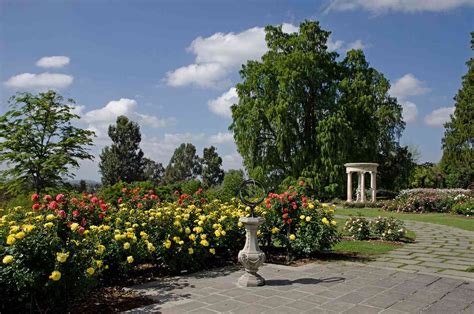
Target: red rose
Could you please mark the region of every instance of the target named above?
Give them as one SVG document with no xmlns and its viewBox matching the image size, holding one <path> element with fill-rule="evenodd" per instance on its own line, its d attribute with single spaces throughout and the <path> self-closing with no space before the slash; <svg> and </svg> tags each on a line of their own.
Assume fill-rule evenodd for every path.
<svg viewBox="0 0 474 314">
<path fill-rule="evenodd" d="M 53 201 L 48 204 L 48 209 L 56 210 L 58 207 L 58 203 L 55 201 Z"/>
<path fill-rule="evenodd" d="M 126 193 L 127 192 L 127 188 L 125 187 L 121 189 L 122 193 Z"/>
<path fill-rule="evenodd" d="M 52 199 L 53 198 L 49 195 L 45 195 L 43 198 L 45 201 L 50 202 Z"/>
<path fill-rule="evenodd" d="M 288 214 L 288 213 L 284 213 L 282 216 L 282 218 L 286 219 L 286 217 L 287 219 L 289 215 Z"/>
<path fill-rule="evenodd" d="M 80 235 L 84 235 L 83 234 L 85 230 L 85 228 L 83 227 L 79 227 L 78 232 Z"/>
<path fill-rule="evenodd" d="M 72 198 L 71 199 L 71 204 L 76 205 L 78 203 L 78 199 L 74 197 Z"/>
<path fill-rule="evenodd" d="M 144 206 L 140 203 L 138 203 L 137 206 L 137 208 L 141 208 Z"/>
<path fill-rule="evenodd" d="M 118 198 L 118 204 L 121 204 L 122 202 L 122 198 Z"/>
<path fill-rule="evenodd" d="M 292 218 L 288 219 L 288 224 L 291 224 L 292 223 L 292 219 L 290 219 Z"/>
<path fill-rule="evenodd" d="M 291 201 L 293 200 L 293 198 L 290 194 L 290 196 L 288 196 L 288 200 Z"/>
<path fill-rule="evenodd" d="M 108 209 L 108 205 L 104 203 L 101 203 L 100 206 L 102 210 L 102 211 L 106 211 Z"/>
<path fill-rule="evenodd" d="M 105 214 L 101 213 L 98 215 L 99 219 L 103 219 L 105 216 Z"/>
<path fill-rule="evenodd" d="M 64 197 L 64 195 L 62 194 L 58 194 L 56 197 L 56 201 L 59 202 L 63 201 Z"/>
<path fill-rule="evenodd" d="M 64 219 L 65 217 L 66 219 L 66 212 L 63 210 L 59 210 L 58 212 L 58 216 L 59 216 Z"/>
<path fill-rule="evenodd" d="M 266 206 L 266 208 L 271 208 L 271 204 L 269 203 L 267 203 Z"/>
<path fill-rule="evenodd" d="M 89 200 L 94 204 L 98 203 L 99 201 L 99 199 L 98 198 L 94 196 L 95 197 L 93 197 Z"/>
<path fill-rule="evenodd" d="M 74 217 L 80 216 L 79 215 L 79 211 L 77 210 L 76 210 L 72 211 L 73 218 Z"/>
<path fill-rule="evenodd" d="M 283 212 L 286 213 L 288 212 L 288 208 L 283 208 Z"/>
<path fill-rule="evenodd" d="M 32 205 L 32 209 L 36 211 L 40 209 L 40 204 L 36 203 Z"/>
<path fill-rule="evenodd" d="M 31 197 L 31 201 L 36 202 L 39 200 L 39 195 L 37 194 L 33 194 Z"/>
<path fill-rule="evenodd" d="M 81 222 L 81 226 L 85 226 L 87 224 L 87 220 L 84 218 L 82 218 Z"/>
</svg>

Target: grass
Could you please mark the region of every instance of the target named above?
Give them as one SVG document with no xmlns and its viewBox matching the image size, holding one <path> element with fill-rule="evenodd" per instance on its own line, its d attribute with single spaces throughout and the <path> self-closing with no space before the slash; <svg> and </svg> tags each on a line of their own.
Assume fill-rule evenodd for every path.
<svg viewBox="0 0 474 314">
<path fill-rule="evenodd" d="M 333 251 L 339 253 L 345 253 L 369 256 L 379 255 L 401 247 L 401 244 L 392 243 L 388 242 L 374 241 L 369 241 L 347 240 L 342 240 L 333 247 Z"/>
<path fill-rule="evenodd" d="M 392 217 L 403 220 L 410 220 L 444 225 L 470 231 L 474 231 L 474 219 L 471 217 L 467 217 L 445 213 L 425 213 L 421 214 L 413 213 L 407 213 L 391 212 L 385 211 L 379 208 L 341 208 L 336 210 L 336 214 L 341 215 L 356 215 L 360 214 L 365 217 L 376 217 L 380 216 L 387 217 Z"/>
</svg>

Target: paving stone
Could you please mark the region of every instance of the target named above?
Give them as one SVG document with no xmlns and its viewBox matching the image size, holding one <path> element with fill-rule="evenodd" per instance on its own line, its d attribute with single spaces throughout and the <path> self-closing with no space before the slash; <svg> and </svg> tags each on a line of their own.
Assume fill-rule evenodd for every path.
<svg viewBox="0 0 474 314">
<path fill-rule="evenodd" d="M 229 300 L 225 300 L 218 303 L 213 304 L 213 305 L 206 306 L 206 308 L 219 312 L 224 312 L 232 310 L 241 307 L 247 306 L 247 304 L 245 303 L 230 299 Z"/>
<path fill-rule="evenodd" d="M 231 310 L 231 313 L 236 314 L 253 314 L 262 313 L 268 310 L 269 310 L 269 308 L 261 305 L 255 304 L 251 304 L 253 305 L 250 305 Z"/>
<path fill-rule="evenodd" d="M 273 297 L 266 298 L 261 300 L 255 303 L 271 308 L 275 308 L 281 306 L 286 305 L 292 302 L 293 300 L 286 298 L 278 296 L 271 296 Z"/>
<path fill-rule="evenodd" d="M 393 293 L 391 294 L 380 294 L 373 297 L 364 301 L 363 304 L 366 305 L 375 306 L 373 307 L 387 308 L 394 304 L 405 297 L 405 295 L 397 294 Z"/>
<path fill-rule="evenodd" d="M 414 259 L 394 259 L 390 262 L 393 263 L 410 264 L 412 265 L 421 263 L 421 261 Z"/>
<path fill-rule="evenodd" d="M 367 314 L 378 313 L 383 309 L 379 308 L 362 305 L 357 305 L 353 307 L 343 312 L 343 313 L 360 314 Z"/>
<path fill-rule="evenodd" d="M 229 299 L 227 296 L 225 296 L 217 294 L 211 294 L 211 295 L 199 298 L 200 299 L 196 299 L 200 302 L 202 302 L 210 304 L 214 304 L 220 302 L 224 300 Z"/>
<path fill-rule="evenodd" d="M 215 314 L 216 312 L 212 310 L 205 308 L 198 308 L 200 309 L 193 310 L 188 312 L 188 313 L 199 314 Z"/>
<path fill-rule="evenodd" d="M 246 293 L 248 294 L 241 295 L 234 298 L 234 300 L 235 300 L 249 304 L 254 303 L 265 298 L 265 297 L 258 295 L 250 293 Z"/>
<path fill-rule="evenodd" d="M 309 309 L 314 306 L 314 303 L 307 302 L 302 300 L 298 300 L 291 303 L 287 304 L 288 307 L 296 309 L 301 311 L 305 311 Z"/>
<path fill-rule="evenodd" d="M 423 308 L 428 304 L 424 302 L 419 302 L 404 300 L 403 300 L 396 303 L 389 307 L 389 309 L 401 311 L 414 313 L 417 312 Z"/>
<path fill-rule="evenodd" d="M 354 304 L 349 303 L 340 301 L 338 301 L 332 300 L 334 301 L 330 301 L 319 306 L 320 308 L 325 309 L 326 309 L 337 312 L 341 312 L 346 311 L 354 307 Z"/>
<path fill-rule="evenodd" d="M 441 270 L 441 268 L 437 268 L 424 266 L 420 265 L 407 265 L 399 268 L 406 270 L 420 271 L 421 272 L 432 273 L 436 273 Z"/>
<path fill-rule="evenodd" d="M 332 299 L 325 297 L 317 295 L 310 295 L 310 296 L 302 298 L 301 300 L 309 302 L 315 304 L 322 304 L 331 301 Z"/>
</svg>

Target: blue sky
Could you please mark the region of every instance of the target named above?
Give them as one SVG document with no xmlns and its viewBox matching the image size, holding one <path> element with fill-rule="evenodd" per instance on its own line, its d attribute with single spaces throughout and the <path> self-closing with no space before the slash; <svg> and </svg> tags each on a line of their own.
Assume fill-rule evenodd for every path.
<svg viewBox="0 0 474 314">
<path fill-rule="evenodd" d="M 304 19 L 318 19 L 325 29 L 332 31 L 330 47 L 343 56 L 350 47 L 362 48 L 371 64 L 388 78 L 392 85 L 391 92 L 405 108 L 404 114 L 407 125 L 401 143 L 416 146 L 421 153 L 419 161 L 439 161 L 441 153 L 442 124 L 453 110 L 453 97 L 459 88 L 466 69 L 465 63 L 472 55 L 470 48 L 470 32 L 474 30 L 474 0 L 425 1 L 391 0 L 380 2 L 368 0 L 302 1 L 98 1 L 0 1 L 0 114 L 5 111 L 7 98 L 19 90 L 39 91 L 50 87 L 77 101 L 77 111 L 83 118 L 79 124 L 97 131 L 96 147 L 92 151 L 97 154 L 107 143 L 106 128 L 120 114 L 125 114 L 140 123 L 143 135 L 142 147 L 146 155 L 166 165 L 175 147 L 184 142 L 193 142 L 201 155 L 203 147 L 214 144 L 223 158 L 225 169 L 240 167 L 241 161 L 227 128 L 231 121 L 228 106 L 237 99 L 232 86 L 239 81 L 238 67 L 249 58 L 258 59 L 265 50 L 262 27 L 269 24 L 284 24 L 284 29 L 290 33 Z M 85 162 L 77 172 L 77 178 L 99 179 L 96 162 Z"/>
</svg>

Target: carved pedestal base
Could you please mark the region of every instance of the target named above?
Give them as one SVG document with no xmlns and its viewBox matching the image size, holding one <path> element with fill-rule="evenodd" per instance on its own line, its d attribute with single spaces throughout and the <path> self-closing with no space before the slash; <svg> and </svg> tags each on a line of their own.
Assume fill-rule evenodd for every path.
<svg viewBox="0 0 474 314">
<path fill-rule="evenodd" d="M 239 278 L 238 285 L 245 287 L 250 287 L 261 286 L 265 284 L 264 278 L 257 274 L 258 268 L 265 262 L 265 254 L 260 249 L 258 245 L 257 232 L 259 224 L 260 226 L 264 221 L 264 219 L 260 217 L 243 217 L 239 219 L 244 225 L 246 229 L 246 242 L 244 248 L 238 253 L 238 260 L 245 268 L 246 273 Z"/>
</svg>

